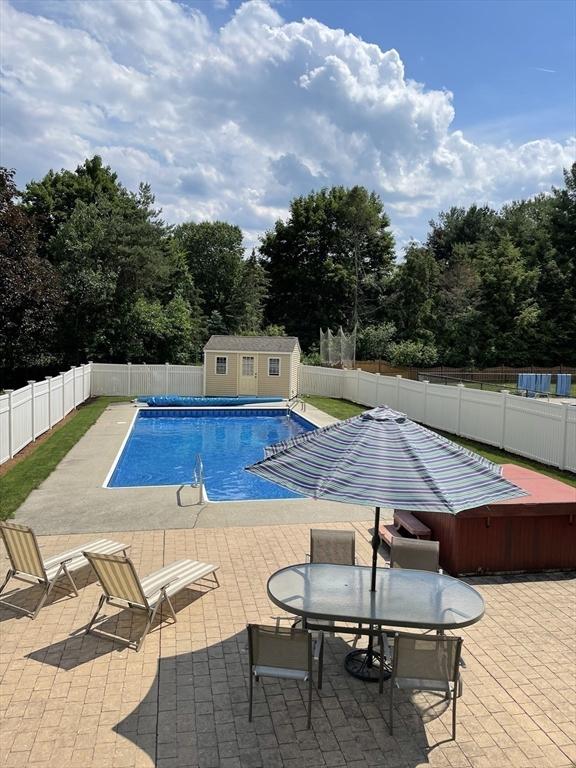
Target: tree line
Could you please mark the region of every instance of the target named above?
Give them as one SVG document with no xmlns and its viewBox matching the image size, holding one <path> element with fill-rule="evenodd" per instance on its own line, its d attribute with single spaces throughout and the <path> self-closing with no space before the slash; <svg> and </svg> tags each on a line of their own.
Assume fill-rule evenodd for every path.
<svg viewBox="0 0 576 768">
<path fill-rule="evenodd" d="M 128 191 L 97 155 L 72 171 L 51 172 L 18 191 L 12 169 L 0 169 L 0 368 L 80 364 L 86 360 L 189 363 L 200 361 L 203 344 L 212 333 L 233 334 L 287 333 L 298 336 L 305 351 L 315 357 L 320 328 L 358 327 L 358 357 L 387 358 L 400 365 L 576 364 L 576 164 L 565 172 L 565 186 L 494 210 L 488 206 L 452 207 L 432 221 L 425 242 L 408 244 L 402 259 L 397 261 L 390 220 L 378 195 L 361 187 L 324 189 L 291 200 L 288 216 L 263 235 L 258 248 L 246 259 L 240 227 L 224 222 L 188 222 L 172 227 L 162 220 L 149 184 L 141 184 L 137 192 Z"/>
</svg>

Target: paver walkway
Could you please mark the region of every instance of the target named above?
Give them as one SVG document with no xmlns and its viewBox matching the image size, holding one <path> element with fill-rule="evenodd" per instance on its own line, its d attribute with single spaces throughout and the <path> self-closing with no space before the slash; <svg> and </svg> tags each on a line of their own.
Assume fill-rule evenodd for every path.
<svg viewBox="0 0 576 768">
<path fill-rule="evenodd" d="M 471 579 L 486 599 L 485 619 L 464 631 L 464 695 L 459 701 L 457 742 L 449 741 L 450 715 L 443 700 L 433 695 L 397 695 L 395 737 L 387 733 L 387 695 L 379 697 L 376 687 L 359 682 L 346 674 L 341 664 L 347 647 L 341 637 L 327 638 L 324 688 L 313 700 L 313 729 L 306 731 L 303 695 L 295 683 L 267 681 L 257 687 L 254 723 L 247 722 L 247 656 L 245 630 L 246 622 L 271 623 L 279 611 L 267 599 L 265 587 L 268 576 L 279 567 L 303 560 L 308 547 L 309 525 L 288 525 L 271 527 L 151 531 L 114 534 L 132 546 L 132 558 L 142 574 L 183 556 L 219 564 L 221 588 L 185 590 L 176 602 L 179 622 L 151 632 L 140 653 L 80 632 L 94 610 L 100 589 L 88 575 L 78 598 L 60 598 L 43 609 L 35 622 L 0 608 L 0 672 L 1 678 L 0 765 L 93 768 L 251 768 L 345 766 L 349 768 L 437 766 L 487 768 L 566 768 L 574 764 L 574 694 L 575 580 L 568 575 Z M 46 556 L 87 540 L 86 535 L 40 537 L 40 544 Z M 369 523 L 355 523 L 359 562 L 370 562 Z M 109 627 L 127 635 L 134 630 L 131 615 L 121 611 Z M 2 550 L 0 566 L 7 565 Z"/>
</svg>

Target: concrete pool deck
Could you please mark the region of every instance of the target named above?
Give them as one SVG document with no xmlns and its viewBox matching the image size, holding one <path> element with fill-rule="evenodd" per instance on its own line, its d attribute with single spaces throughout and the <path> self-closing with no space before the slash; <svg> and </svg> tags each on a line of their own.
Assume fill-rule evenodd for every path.
<svg viewBox="0 0 576 768">
<path fill-rule="evenodd" d="M 137 406 L 132 403 L 116 403 L 109 406 L 97 421 L 63 459 L 54 471 L 26 500 L 16 512 L 15 521 L 29 525 L 40 535 L 115 531 L 231 527 L 249 527 L 261 525 L 363 521 L 372 516 L 368 507 L 304 499 L 292 499 L 268 501 L 216 502 L 197 504 L 198 490 L 192 487 L 104 488 L 103 484 L 130 427 Z M 333 423 L 337 420 L 307 404 L 304 415 L 319 427 Z"/>
</svg>

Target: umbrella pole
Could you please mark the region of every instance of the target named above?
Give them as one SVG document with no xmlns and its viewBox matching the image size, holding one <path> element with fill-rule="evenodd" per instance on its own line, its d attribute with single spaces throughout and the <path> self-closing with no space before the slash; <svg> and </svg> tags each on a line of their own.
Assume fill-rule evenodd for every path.
<svg viewBox="0 0 576 768">
<path fill-rule="evenodd" d="M 356 649 L 348 653 L 345 659 L 345 667 L 350 674 L 359 679 L 369 682 L 378 682 L 380 678 L 380 665 L 384 667 L 382 677 L 387 680 L 391 675 L 385 658 L 381 657 L 379 653 L 374 650 L 374 635 L 369 633 L 367 649 Z M 375 513 L 374 532 L 372 540 L 373 553 L 372 558 L 371 581 L 370 592 L 376 592 L 377 559 L 380 542 L 379 530 L 380 518 L 380 507 L 375 507 Z"/>
<path fill-rule="evenodd" d="M 378 551 L 380 544 L 379 528 L 380 522 L 380 507 L 375 507 L 375 515 L 374 532 L 372 540 L 372 547 L 373 551 L 372 558 L 371 592 L 376 592 L 376 583 L 377 563 Z"/>
</svg>

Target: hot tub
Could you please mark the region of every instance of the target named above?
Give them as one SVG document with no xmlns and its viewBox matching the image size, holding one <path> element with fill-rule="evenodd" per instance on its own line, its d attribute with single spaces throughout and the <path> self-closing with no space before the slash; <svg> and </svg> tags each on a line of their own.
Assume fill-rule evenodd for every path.
<svg viewBox="0 0 576 768">
<path fill-rule="evenodd" d="M 506 463 L 503 467 L 503 476 L 528 492 L 527 496 L 463 511 L 455 515 L 417 511 L 412 513 L 432 530 L 432 538 L 440 541 L 440 561 L 444 570 L 453 575 L 512 572 L 535 572 L 549 570 L 576 570 L 576 488 L 534 471 Z"/>
</svg>

